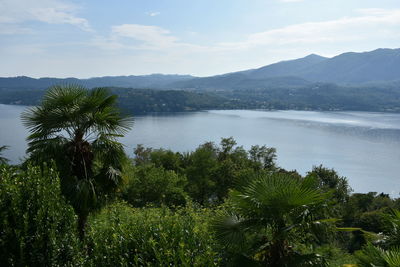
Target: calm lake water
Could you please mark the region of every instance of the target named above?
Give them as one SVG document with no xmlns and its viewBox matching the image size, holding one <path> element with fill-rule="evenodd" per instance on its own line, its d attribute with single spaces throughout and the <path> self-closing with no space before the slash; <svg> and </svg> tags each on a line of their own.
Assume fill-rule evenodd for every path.
<svg viewBox="0 0 400 267">
<path fill-rule="evenodd" d="M 207 141 L 219 142 L 222 137 L 234 137 L 239 145 L 243 145 L 246 149 L 255 144 L 264 145 L 277 148 L 278 158 L 277 162 L 279 166 L 289 170 L 295 169 L 303 174 L 311 170 L 312 166 L 322 164 L 327 167 L 336 169 L 340 175 L 346 176 L 355 192 L 366 192 L 370 191 L 385 192 L 397 197 L 400 191 L 400 114 L 360 112 L 321 112 L 299 111 L 268 111 L 229 110 L 225 111 L 211 111 L 162 115 L 135 116 L 135 124 L 133 130 L 122 139 L 128 153 L 132 155 L 134 147 L 138 144 L 156 148 L 161 147 L 183 152 L 195 149 L 198 145 Z M 21 123 L 19 116 L 25 107 L 20 106 L 0 105 L 0 145 L 7 145 L 11 147 L 3 154 L 16 164 L 24 156 L 26 147 L 25 139 L 28 133 Z"/>
</svg>

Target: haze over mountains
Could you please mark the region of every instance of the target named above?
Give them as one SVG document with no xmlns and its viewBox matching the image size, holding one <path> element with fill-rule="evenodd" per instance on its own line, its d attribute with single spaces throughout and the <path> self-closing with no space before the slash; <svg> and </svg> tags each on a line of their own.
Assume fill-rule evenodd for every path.
<svg viewBox="0 0 400 267">
<path fill-rule="evenodd" d="M 168 75 L 158 74 L 139 76 L 124 76 L 100 77 L 85 79 L 68 78 L 64 79 L 52 78 L 43 78 L 37 79 L 25 77 L 0 78 L 0 88 L 10 88 L 44 89 L 54 84 L 67 83 L 81 84 L 90 88 L 105 86 L 139 88 L 172 89 L 222 90 L 261 89 L 283 87 L 303 87 L 315 83 L 334 83 L 340 85 L 363 85 L 367 83 L 386 83 L 400 80 L 400 49 L 378 49 L 370 52 L 358 53 L 351 52 L 328 58 L 313 54 L 299 59 L 280 62 L 255 69 L 201 78 L 188 75 Z"/>
</svg>

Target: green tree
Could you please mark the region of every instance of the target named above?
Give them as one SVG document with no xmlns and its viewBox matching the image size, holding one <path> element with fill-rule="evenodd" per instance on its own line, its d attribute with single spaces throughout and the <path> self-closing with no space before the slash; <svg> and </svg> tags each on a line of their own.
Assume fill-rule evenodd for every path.
<svg viewBox="0 0 400 267">
<path fill-rule="evenodd" d="M 178 174 L 171 170 L 167 170 L 161 167 L 157 167 L 152 164 L 145 164 L 147 165 L 132 166 L 132 165 L 124 169 L 124 176 L 126 177 L 127 183 L 122 191 L 122 195 L 123 199 L 127 200 L 130 205 L 137 207 L 142 207 L 148 204 L 159 205 L 167 205 L 171 206 L 184 205 L 186 201 L 187 194 L 183 191 L 186 184 L 186 177 Z"/>
<path fill-rule="evenodd" d="M 117 97 L 108 93 L 106 89 L 101 88 L 90 90 L 74 85 L 65 86 L 54 86 L 46 92 L 40 105 L 29 109 L 22 114 L 23 123 L 31 133 L 28 138 L 28 152 L 32 160 L 38 163 L 44 162 L 54 159 L 60 172 L 63 192 L 74 208 L 78 216 L 78 227 L 81 239 L 83 236 L 88 214 L 101 204 L 102 200 L 113 192 L 121 183 L 121 172 L 125 157 L 123 146 L 116 140 L 131 128 L 132 118 L 122 114 L 116 104 Z"/>
<path fill-rule="evenodd" d="M 236 254 L 236 259 L 246 260 L 247 262 L 256 261 L 263 263 L 267 266 L 302 266 L 300 262 L 313 262 L 318 266 L 322 266 L 323 260 L 316 255 L 311 254 L 303 255 L 296 248 L 296 243 L 308 243 L 305 239 L 311 231 L 313 225 L 319 224 L 324 220 L 317 220 L 312 213 L 325 201 L 327 196 L 318 189 L 314 178 L 298 179 L 286 174 L 275 173 L 260 176 L 256 179 L 251 180 L 248 185 L 231 193 L 230 204 L 233 208 L 214 220 L 213 227 L 217 237 L 230 251 Z M 294 263 L 298 265 L 290 265 Z"/>
<path fill-rule="evenodd" d="M 319 184 L 319 188 L 325 192 L 331 191 L 333 193 L 333 197 L 331 200 L 337 204 L 341 204 L 345 203 L 349 200 L 350 194 L 352 190 L 348 184 L 346 177 L 342 177 L 338 175 L 336 171 L 333 169 L 326 168 L 321 165 L 319 166 L 314 166 L 311 172 L 307 172 L 307 176 L 314 176 L 317 180 Z"/>
<path fill-rule="evenodd" d="M 273 169 L 276 167 L 275 162 L 277 156 L 276 155 L 276 149 L 267 147 L 264 144 L 263 146 L 255 145 L 254 147 L 253 145 L 249 151 L 250 158 L 255 165 L 260 165 L 257 167 L 261 168 L 268 169 Z"/>
<path fill-rule="evenodd" d="M 198 148 L 193 152 L 187 156 L 186 163 L 186 168 L 185 173 L 187 177 L 188 181 L 186 189 L 190 196 L 196 201 L 202 204 L 208 203 L 216 198 L 215 187 L 216 189 L 216 183 L 214 177 L 214 172 L 218 165 L 217 156 L 218 156 L 217 151 L 213 143 L 205 143 Z"/>
</svg>

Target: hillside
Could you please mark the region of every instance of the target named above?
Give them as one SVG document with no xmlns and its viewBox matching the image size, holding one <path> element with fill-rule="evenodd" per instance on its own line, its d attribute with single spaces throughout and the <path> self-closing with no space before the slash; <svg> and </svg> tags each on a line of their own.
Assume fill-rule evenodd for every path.
<svg viewBox="0 0 400 267">
<path fill-rule="evenodd" d="M 37 79 L 25 76 L 13 77 L 6 77 L 0 78 L 0 88 L 5 89 L 19 88 L 20 89 L 45 89 L 56 84 L 79 84 L 89 88 L 100 87 L 121 87 L 144 88 L 164 88 L 166 84 L 193 78 L 193 76 L 187 75 L 174 75 L 152 74 L 153 75 L 133 76 L 135 75 L 127 76 L 113 76 L 97 77 L 85 79 L 69 78 L 41 78 Z"/>
<path fill-rule="evenodd" d="M 252 89 L 259 88 L 303 86 L 308 83 L 321 82 L 335 83 L 341 85 L 362 85 L 372 82 L 378 82 L 382 83 L 400 80 L 400 49 L 378 49 L 370 52 L 358 53 L 345 53 L 331 58 L 327 58 L 312 54 L 303 58 L 292 60 L 279 62 L 256 69 L 231 73 L 222 75 L 200 78 L 195 78 L 177 82 L 173 85 L 180 88 L 211 89 Z M 275 82 L 279 79 L 279 83 Z"/>
<path fill-rule="evenodd" d="M 44 78 L 36 79 L 28 77 L 20 77 L 0 78 L 0 88 L 7 89 L 15 88 L 26 89 L 45 89 L 55 84 L 63 84 L 70 83 L 83 85 L 90 88 L 97 87 L 119 87 L 165 89 L 225 90 L 239 90 L 256 89 L 300 87 L 317 82 L 335 83 L 339 85 L 364 85 L 368 83 L 379 83 L 383 85 L 400 80 L 400 49 L 378 49 L 373 51 L 360 53 L 349 52 L 330 58 L 312 54 L 303 58 L 275 63 L 260 68 L 207 77 L 195 77 L 188 75 L 169 75 L 157 74 L 138 76 L 118 76 L 96 77 L 87 79 L 67 78 L 63 79 L 53 78 Z"/>
</svg>

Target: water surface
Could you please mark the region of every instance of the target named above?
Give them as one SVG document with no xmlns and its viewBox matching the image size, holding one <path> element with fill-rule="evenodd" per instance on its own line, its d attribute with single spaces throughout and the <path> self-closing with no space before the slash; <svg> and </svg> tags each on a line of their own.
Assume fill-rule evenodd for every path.
<svg viewBox="0 0 400 267">
<path fill-rule="evenodd" d="M 370 191 L 385 192 L 397 197 L 400 191 L 400 177 L 399 173 L 400 153 L 400 114 L 360 112 L 322 112 L 300 111 L 263 111 L 231 110 L 229 111 L 207 111 L 203 112 L 140 116 L 136 117 L 133 130 L 122 139 L 128 153 L 132 156 L 134 147 L 138 144 L 156 148 L 161 147 L 183 152 L 195 149 L 198 145 L 207 141 L 219 142 L 222 137 L 234 137 L 239 144 L 243 145 L 246 149 L 255 144 L 264 145 L 277 148 L 278 156 L 278 165 L 289 170 L 295 169 L 303 175 L 314 166 L 322 164 L 327 167 L 336 169 L 340 175 L 348 177 L 349 183 L 356 192 L 366 192 Z M 4 154 L 15 163 L 23 157 L 26 146 L 25 139 L 28 133 L 21 124 L 19 117 L 21 112 L 25 107 L 18 106 L 0 105 L 0 145 L 9 145 L 11 149 Z"/>
</svg>

